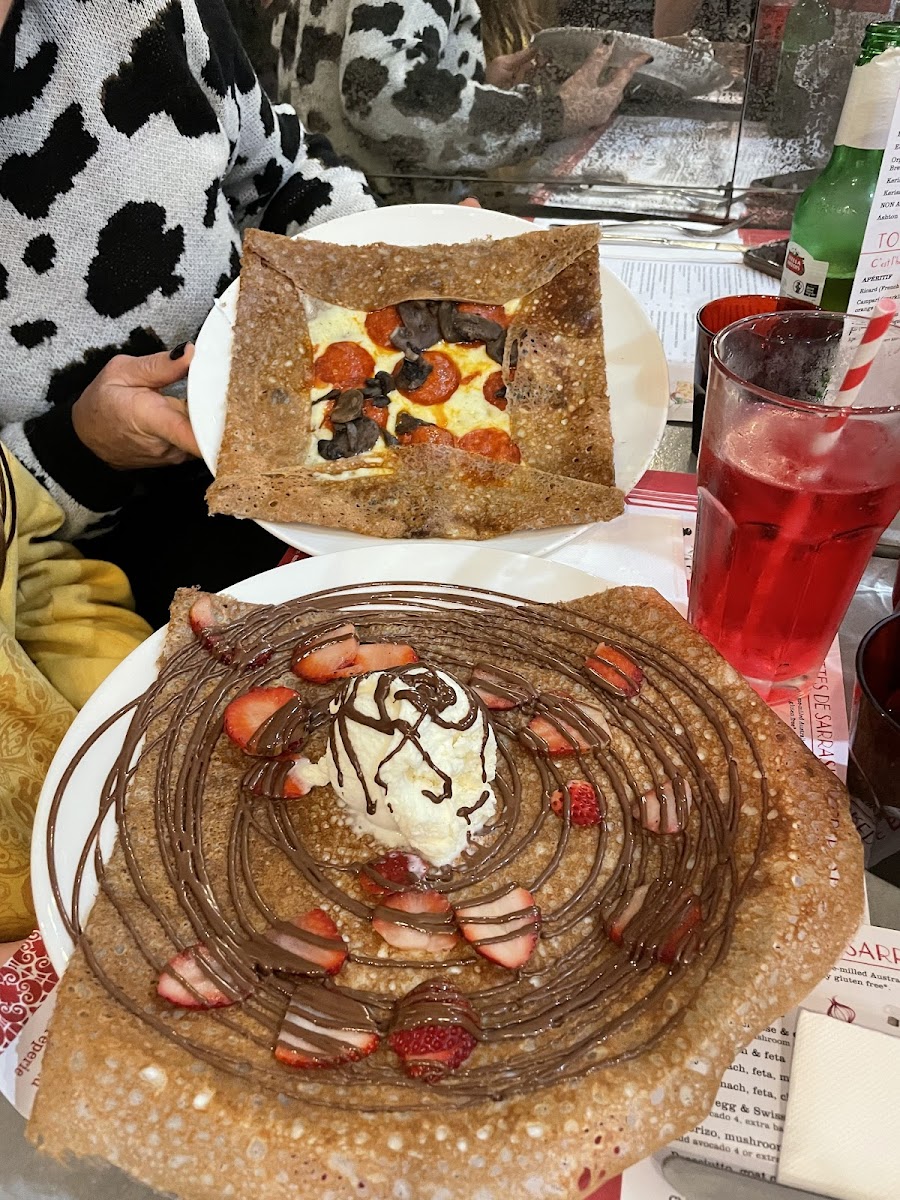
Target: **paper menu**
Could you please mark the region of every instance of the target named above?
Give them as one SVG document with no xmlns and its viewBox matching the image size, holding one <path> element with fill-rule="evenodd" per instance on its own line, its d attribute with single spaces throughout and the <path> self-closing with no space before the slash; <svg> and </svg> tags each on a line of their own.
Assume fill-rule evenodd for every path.
<svg viewBox="0 0 900 1200">
<path fill-rule="evenodd" d="M 609 1186 L 602 1200 L 682 1200 L 661 1174 L 660 1164 L 671 1152 L 695 1158 L 741 1173 L 774 1180 L 783 1133 L 798 1008 L 762 1032 L 738 1057 L 724 1075 L 712 1112 L 695 1130 L 652 1157 L 623 1172 L 617 1197 Z M 900 932 L 863 925 L 833 969 L 798 1007 L 900 1038 Z"/>
<path fill-rule="evenodd" d="M 898 294 L 900 290 L 900 95 L 898 95 L 891 121 L 888 139 L 868 219 L 861 252 L 848 307 L 849 312 L 868 314 L 881 296 L 887 293 Z"/>
</svg>

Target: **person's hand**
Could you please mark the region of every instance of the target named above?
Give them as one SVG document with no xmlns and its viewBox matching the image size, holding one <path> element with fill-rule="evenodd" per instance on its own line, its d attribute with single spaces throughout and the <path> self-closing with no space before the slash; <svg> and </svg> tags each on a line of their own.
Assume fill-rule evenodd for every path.
<svg viewBox="0 0 900 1200">
<path fill-rule="evenodd" d="M 107 364 L 74 404 L 72 411 L 72 422 L 76 434 L 85 446 L 111 467 L 122 470 L 174 465 L 200 453 L 186 413 L 186 401 L 160 394 L 158 390 L 185 378 L 193 353 L 193 346 L 189 344 L 182 355 L 173 360 L 168 351 L 139 357 L 118 355 Z"/>
<path fill-rule="evenodd" d="M 528 80 L 535 70 L 535 52 L 531 46 L 511 54 L 498 56 L 486 64 L 485 79 L 487 84 L 504 89 L 511 89 Z"/>
<path fill-rule="evenodd" d="M 563 106 L 564 119 L 563 136 L 571 135 L 604 125 L 613 115 L 621 101 L 626 87 L 639 67 L 652 59 L 650 55 L 639 53 L 630 56 L 624 64 L 613 71 L 608 80 L 602 81 L 614 46 L 605 44 L 598 47 L 581 67 L 566 80 L 559 90 L 559 96 Z"/>
</svg>

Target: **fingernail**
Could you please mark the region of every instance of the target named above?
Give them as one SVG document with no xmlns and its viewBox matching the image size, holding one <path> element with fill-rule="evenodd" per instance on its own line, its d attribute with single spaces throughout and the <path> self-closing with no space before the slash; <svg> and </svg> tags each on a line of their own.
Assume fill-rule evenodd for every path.
<svg viewBox="0 0 900 1200">
<path fill-rule="evenodd" d="M 187 344 L 187 342 L 185 341 L 176 346 L 169 353 L 170 360 L 178 360 L 184 355 Z"/>
</svg>

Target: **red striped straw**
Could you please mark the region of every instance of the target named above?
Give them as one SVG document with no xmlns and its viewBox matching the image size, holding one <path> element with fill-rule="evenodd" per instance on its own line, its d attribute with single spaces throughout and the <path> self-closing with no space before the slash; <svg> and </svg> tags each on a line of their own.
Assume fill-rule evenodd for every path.
<svg viewBox="0 0 900 1200">
<path fill-rule="evenodd" d="M 835 398 L 835 405 L 842 407 L 852 407 L 855 403 L 883 339 L 898 311 L 898 301 L 883 296 L 876 304 L 857 350 Z"/>
</svg>

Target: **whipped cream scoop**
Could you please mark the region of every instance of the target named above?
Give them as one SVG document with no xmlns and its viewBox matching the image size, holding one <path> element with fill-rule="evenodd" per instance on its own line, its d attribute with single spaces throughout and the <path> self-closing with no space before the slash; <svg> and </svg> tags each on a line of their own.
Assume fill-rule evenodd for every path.
<svg viewBox="0 0 900 1200">
<path fill-rule="evenodd" d="M 496 815 L 496 798 L 491 784 L 496 774 L 497 749 L 494 733 L 473 694 L 450 675 L 421 663 L 355 677 L 330 705 L 333 720 L 326 753 L 316 766 L 317 782 L 329 782 L 350 813 L 359 832 L 370 834 L 388 846 L 414 850 L 435 866 L 446 865 L 459 856 L 472 836 Z"/>
</svg>

